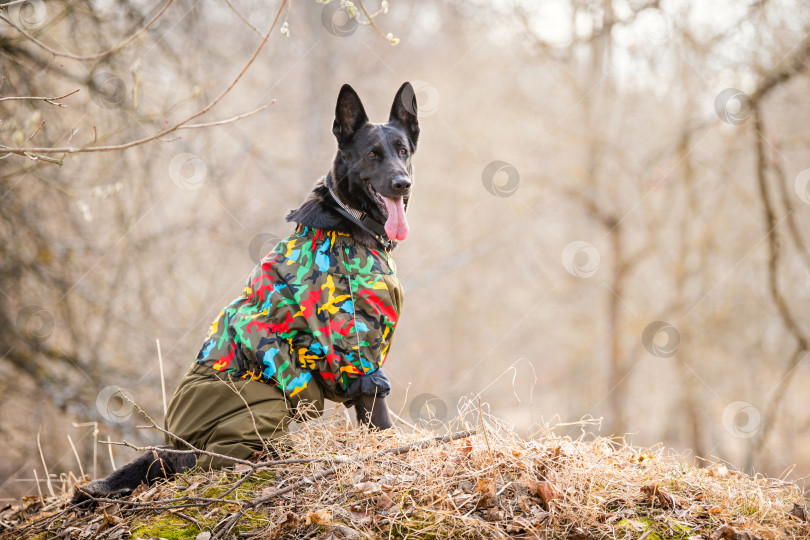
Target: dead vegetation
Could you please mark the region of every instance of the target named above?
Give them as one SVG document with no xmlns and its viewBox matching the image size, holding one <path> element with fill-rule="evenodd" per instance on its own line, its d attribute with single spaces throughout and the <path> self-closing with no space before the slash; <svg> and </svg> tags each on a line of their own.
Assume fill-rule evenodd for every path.
<svg viewBox="0 0 810 540">
<path fill-rule="evenodd" d="M 292 435 L 288 459 L 256 467 L 238 463 L 232 470 L 184 475 L 171 482 L 141 488 L 125 500 L 100 499 L 93 512 L 69 506 L 69 493 L 49 498 L 30 498 L 0 511 L 0 539 L 27 538 L 114 539 L 131 537 L 176 539 L 249 538 L 279 539 L 322 538 L 554 538 L 583 539 L 610 538 L 743 540 L 810 537 L 802 490 L 793 482 L 738 473 L 720 461 L 705 469 L 686 464 L 684 458 L 661 447 L 640 449 L 616 440 L 588 435 L 574 439 L 546 430 L 527 441 L 496 420 L 475 410 L 437 431 L 395 429 L 382 434 L 364 432 L 338 417 L 306 424 Z"/>
</svg>

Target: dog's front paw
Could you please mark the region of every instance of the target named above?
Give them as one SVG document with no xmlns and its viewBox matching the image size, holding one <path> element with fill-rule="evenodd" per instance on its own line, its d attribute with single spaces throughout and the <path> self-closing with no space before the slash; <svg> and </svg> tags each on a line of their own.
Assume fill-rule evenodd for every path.
<svg viewBox="0 0 810 540">
<path fill-rule="evenodd" d="M 382 368 L 380 368 L 372 372 L 356 378 L 350 381 L 345 396 L 355 401 L 361 396 L 375 396 L 381 398 L 387 397 L 391 390 L 390 382 Z"/>
<path fill-rule="evenodd" d="M 393 425 L 390 418 L 385 398 L 368 395 L 362 395 L 354 401 L 354 407 L 358 422 L 374 429 L 381 430 L 389 429 Z"/>
</svg>

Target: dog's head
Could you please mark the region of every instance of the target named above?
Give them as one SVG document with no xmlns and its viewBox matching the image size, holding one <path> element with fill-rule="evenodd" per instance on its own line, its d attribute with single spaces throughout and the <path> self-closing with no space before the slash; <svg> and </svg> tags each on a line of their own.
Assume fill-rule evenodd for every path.
<svg viewBox="0 0 810 540">
<path fill-rule="evenodd" d="M 413 183 L 413 173 L 411 158 L 416 149 L 419 133 L 416 99 L 413 88 L 407 81 L 401 86 L 394 99 L 388 122 L 383 124 L 370 123 L 357 93 L 348 84 L 342 87 L 338 96 L 333 131 L 338 143 L 338 152 L 331 172 L 338 194 L 350 206 L 364 212 L 385 225 L 386 232 L 391 240 L 403 241 L 409 232 L 405 214 Z"/>
</svg>

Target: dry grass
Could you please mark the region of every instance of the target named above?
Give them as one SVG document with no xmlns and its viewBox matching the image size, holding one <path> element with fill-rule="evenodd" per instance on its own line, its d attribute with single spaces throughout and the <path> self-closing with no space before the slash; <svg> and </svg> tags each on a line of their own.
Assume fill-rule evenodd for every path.
<svg viewBox="0 0 810 540">
<path fill-rule="evenodd" d="M 605 438 L 557 436 L 550 430 L 529 441 L 521 438 L 493 418 L 474 410 L 454 421 L 452 429 L 476 429 L 476 434 L 439 443 L 432 438 L 444 432 L 392 430 L 383 434 L 369 433 L 347 424 L 343 418 L 308 423 L 291 435 L 292 456 L 310 462 L 269 466 L 256 470 L 242 464 L 229 471 L 186 475 L 171 482 L 140 489 L 129 500 L 100 502 L 94 513 L 67 507 L 68 495 L 25 501 L 23 505 L 0 511 L 0 539 L 27 537 L 116 539 L 131 536 L 138 538 L 218 538 L 570 538 L 623 538 L 742 539 L 810 538 L 802 491 L 793 483 L 730 471 L 721 463 L 698 469 L 660 447 L 643 450 Z"/>
</svg>

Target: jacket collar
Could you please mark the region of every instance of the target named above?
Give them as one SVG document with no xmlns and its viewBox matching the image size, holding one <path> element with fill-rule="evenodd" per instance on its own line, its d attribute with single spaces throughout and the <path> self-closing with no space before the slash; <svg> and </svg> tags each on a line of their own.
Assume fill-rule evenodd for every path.
<svg viewBox="0 0 810 540">
<path fill-rule="evenodd" d="M 338 194 L 335 188 L 333 179 L 331 174 L 328 174 L 324 182 L 331 196 L 336 204 L 335 210 L 360 228 L 371 234 L 384 250 L 388 251 L 393 247 L 393 243 L 388 237 L 383 224 L 380 223 L 367 214 L 359 210 L 348 205 Z"/>
</svg>

